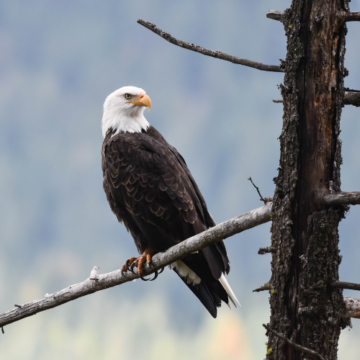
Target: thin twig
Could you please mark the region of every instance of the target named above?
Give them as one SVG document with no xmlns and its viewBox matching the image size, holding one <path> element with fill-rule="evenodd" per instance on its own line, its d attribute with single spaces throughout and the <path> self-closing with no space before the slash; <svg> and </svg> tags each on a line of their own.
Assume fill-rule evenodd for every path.
<svg viewBox="0 0 360 360">
<path fill-rule="evenodd" d="M 259 189 L 254 183 L 251 177 L 249 177 L 248 180 L 250 181 L 257 191 L 260 197 L 260 200 L 264 202 L 265 204 L 265 200 L 262 196 Z"/>
<path fill-rule="evenodd" d="M 349 205 L 353 205 L 360 204 L 360 192 L 339 192 L 335 193 L 330 193 L 325 195 L 324 198 L 324 203 L 329 206 Z"/>
<path fill-rule="evenodd" d="M 275 248 L 271 246 L 263 248 L 259 248 L 258 253 L 260 255 L 261 255 L 274 252 Z"/>
<path fill-rule="evenodd" d="M 180 243 L 163 253 L 159 253 L 153 256 L 151 267 L 145 264 L 144 271 L 144 275 L 148 275 L 160 269 L 189 254 L 200 250 L 222 239 L 225 239 L 233 235 L 265 223 L 271 220 L 271 214 L 272 204 L 268 204 L 244 214 L 217 225 Z M 120 269 L 106 274 L 100 274 L 97 281 L 93 281 L 89 278 L 80 283 L 72 285 L 53 294 L 47 294 L 42 298 L 22 305 L 21 309 L 15 308 L 0 315 L 0 327 L 4 326 L 35 314 L 63 304 L 98 291 L 140 278 L 135 266 L 133 275 L 129 270 L 123 276 Z"/>
<path fill-rule="evenodd" d="M 197 45 L 191 43 L 187 43 L 181 40 L 174 38 L 170 34 L 165 32 L 156 26 L 156 25 L 139 18 L 137 22 L 169 42 L 180 47 L 203 54 L 204 55 L 209 56 L 231 62 L 235 64 L 238 64 L 254 68 L 261 70 L 275 72 L 285 72 L 280 66 L 276 65 L 268 65 L 261 63 L 241 58 L 218 51 L 207 49 Z"/>
<path fill-rule="evenodd" d="M 2 334 L 5 334 L 3 327 L 1 327 Z"/>
<path fill-rule="evenodd" d="M 14 306 L 21 309 L 23 307 L 21 305 L 15 304 L 14 305 Z"/>
<path fill-rule="evenodd" d="M 264 328 L 283 340 L 296 349 L 302 351 L 302 352 L 310 354 L 317 357 L 322 360 L 325 360 L 325 358 L 321 355 L 315 351 L 307 348 L 295 343 L 284 336 L 275 331 L 268 326 L 264 324 L 263 325 Z"/>
<path fill-rule="evenodd" d="M 258 288 L 253 290 L 253 292 L 259 292 L 264 291 L 271 290 L 271 286 L 269 281 L 268 283 L 267 283 L 262 286 Z"/>
<path fill-rule="evenodd" d="M 355 290 L 360 290 L 360 284 L 347 282 L 338 281 L 334 281 L 336 282 L 331 283 L 331 287 L 336 288 L 346 289 Z"/>
<path fill-rule="evenodd" d="M 272 101 L 275 103 L 283 103 L 283 99 L 273 99 Z"/>
<path fill-rule="evenodd" d="M 272 198 L 270 197 L 263 198 L 258 187 L 255 185 L 251 177 L 249 177 L 248 180 L 250 181 L 257 191 L 260 197 L 260 200 L 264 202 L 265 205 L 271 202 L 272 200 Z"/>
</svg>

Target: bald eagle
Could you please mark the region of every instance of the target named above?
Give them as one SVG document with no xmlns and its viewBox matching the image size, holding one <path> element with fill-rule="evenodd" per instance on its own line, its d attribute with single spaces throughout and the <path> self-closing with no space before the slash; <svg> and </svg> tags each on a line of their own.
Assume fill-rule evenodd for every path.
<svg viewBox="0 0 360 360">
<path fill-rule="evenodd" d="M 119 222 L 123 223 L 132 236 L 140 256 L 130 258 L 123 267 L 123 271 L 129 270 L 129 265 L 138 267 L 139 274 L 143 276 L 143 266 L 145 262 L 151 263 L 152 255 L 166 250 L 184 240 L 214 226 L 215 223 L 208 210 L 204 199 L 184 159 L 144 117 L 144 110 L 151 107 L 151 100 L 143 89 L 131 86 L 119 88 L 105 99 L 102 122 L 102 133 L 104 138 L 102 154 L 103 186 L 109 203 Z M 224 276 L 230 272 L 229 260 L 223 240 L 175 262 L 170 266 L 198 298 L 214 318 L 217 316 L 217 309 L 223 301 L 229 305 L 229 297 L 236 307 L 237 299 Z"/>
</svg>

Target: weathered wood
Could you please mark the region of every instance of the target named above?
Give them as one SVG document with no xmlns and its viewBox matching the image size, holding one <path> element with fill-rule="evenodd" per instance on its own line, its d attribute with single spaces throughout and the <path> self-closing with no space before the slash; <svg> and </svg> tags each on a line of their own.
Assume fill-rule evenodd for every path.
<svg viewBox="0 0 360 360">
<path fill-rule="evenodd" d="M 352 105 L 358 107 L 360 107 L 360 91 L 350 90 L 346 91 L 345 90 L 344 104 L 347 105 Z"/>
<path fill-rule="evenodd" d="M 348 297 L 344 297 L 344 301 L 346 305 L 346 316 L 353 318 L 355 318 L 360 319 L 360 299 L 356 299 Z"/>
<path fill-rule="evenodd" d="M 345 316 L 349 318 L 360 319 L 360 299 L 357 299 L 348 297 L 344 297 L 345 309 L 346 309 Z M 335 287 L 343 289 L 343 288 L 355 290 L 360 290 L 360 285 L 358 284 L 350 283 L 346 283 L 339 281 L 332 284 L 330 286 Z M 275 289 L 273 289 L 270 282 L 265 283 L 265 284 L 258 288 L 253 290 L 253 292 L 257 292 L 268 291 L 274 290 L 273 291 L 272 295 L 276 293 L 278 291 Z"/>
<path fill-rule="evenodd" d="M 280 138 L 281 152 L 279 174 L 275 179 L 276 187 L 273 205 L 272 245 L 276 250 L 272 255 L 272 287 L 277 290 L 270 297 L 271 312 L 270 327 L 301 346 L 312 349 L 328 360 L 335 360 L 337 356 L 337 346 L 341 328 L 349 324 L 342 315 L 346 311 L 341 289 L 329 288 L 328 284 L 338 279 L 339 254 L 338 243 L 338 223 L 344 215 L 344 207 L 330 208 L 323 201 L 325 195 L 329 193 L 331 184 L 340 190 L 341 142 L 339 138 L 340 128 L 340 118 L 344 94 L 343 78 L 346 28 L 344 18 L 338 14 L 348 10 L 346 0 L 293 0 L 291 8 L 285 11 L 283 18 L 284 27 L 287 37 L 287 52 L 284 83 L 281 87 L 284 104 L 283 129 Z M 285 342 L 270 334 L 269 345 L 273 350 L 267 359 L 278 360 L 299 360 L 303 358 L 301 353 Z"/>
<path fill-rule="evenodd" d="M 189 254 L 202 249 L 222 239 L 225 239 L 233 235 L 265 223 L 271 221 L 271 212 L 272 204 L 268 204 L 217 225 L 176 245 L 165 252 L 154 255 L 152 259 L 152 267 L 146 265 L 144 269 L 145 275 L 150 274 Z M 0 315 L 0 327 L 7 325 L 33 315 L 39 312 L 47 310 L 92 293 L 122 284 L 138 278 L 137 268 L 134 268 L 135 275 L 129 271 L 122 275 L 120 269 L 109 273 L 103 274 L 98 273 L 99 268 L 96 265 L 91 272 L 90 277 L 83 282 L 72 285 L 53 294 L 47 294 L 42 298 L 22 305 Z"/>
<path fill-rule="evenodd" d="M 274 248 L 270 246 L 270 247 L 261 248 L 258 250 L 258 254 L 261 255 L 268 254 L 266 253 L 271 253 L 276 250 Z"/>
<path fill-rule="evenodd" d="M 266 15 L 267 18 L 275 20 L 282 22 L 283 21 L 284 13 L 284 12 L 273 10 L 269 10 L 269 11 Z"/>
<path fill-rule="evenodd" d="M 90 274 L 90 280 L 95 280 L 96 282 L 99 278 L 99 266 L 94 266 Z"/>
<path fill-rule="evenodd" d="M 346 12 L 345 19 L 347 22 L 356 21 L 360 21 L 360 12 Z"/>
<path fill-rule="evenodd" d="M 360 284 L 353 283 L 340 281 L 336 281 L 336 282 L 331 283 L 331 286 L 335 288 L 345 289 L 356 290 L 360 290 Z"/>
<path fill-rule="evenodd" d="M 360 12 L 351 12 L 347 11 L 337 15 L 343 15 L 345 21 L 347 22 L 356 21 L 360 21 Z M 269 10 L 269 11 L 266 15 L 267 19 L 268 18 L 282 22 L 283 22 L 284 16 L 284 12 L 273 10 Z M 318 14 L 318 19 L 322 18 L 321 17 L 321 15 L 319 16 Z"/>
<path fill-rule="evenodd" d="M 344 297 L 344 301 L 346 308 L 346 317 L 355 318 L 360 318 L 360 300 L 348 297 Z M 360 284 L 344 282 L 340 281 L 336 281 L 331 284 L 331 287 L 335 288 L 344 289 L 356 290 L 360 290 Z M 273 291 L 277 291 L 277 290 L 272 288 L 270 281 L 260 287 L 253 290 L 253 292 L 271 291 L 273 289 Z"/>
<path fill-rule="evenodd" d="M 350 90 L 349 91 L 345 91 L 344 100 L 344 105 L 352 105 L 358 107 L 360 107 L 360 91 Z M 283 100 L 281 99 L 273 99 L 273 102 L 276 103 L 283 103 Z"/>
<path fill-rule="evenodd" d="M 328 206 L 337 206 L 349 204 L 347 205 L 353 205 L 360 204 L 360 192 L 336 192 L 338 193 L 327 194 L 323 196 L 324 204 Z"/>
<path fill-rule="evenodd" d="M 256 292 L 267 291 L 271 290 L 271 285 L 269 281 L 268 283 L 266 283 L 260 287 L 253 290 L 253 292 Z"/>
<path fill-rule="evenodd" d="M 187 43 L 181 40 L 175 38 L 168 33 L 165 32 L 156 26 L 156 25 L 139 18 L 137 22 L 161 37 L 167 41 L 173 44 L 192 51 L 200 53 L 204 55 L 220 59 L 234 63 L 254 68 L 260 70 L 274 72 L 284 72 L 280 66 L 276 65 L 269 65 L 245 59 L 224 53 L 220 51 L 216 51 L 204 48 L 200 46 L 191 43 Z"/>
</svg>

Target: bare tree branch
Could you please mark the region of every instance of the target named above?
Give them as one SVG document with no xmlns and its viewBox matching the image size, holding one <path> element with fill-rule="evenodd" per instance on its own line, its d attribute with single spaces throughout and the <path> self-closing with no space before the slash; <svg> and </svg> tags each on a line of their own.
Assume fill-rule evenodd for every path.
<svg viewBox="0 0 360 360">
<path fill-rule="evenodd" d="M 358 107 L 360 107 L 360 91 L 352 90 L 348 90 L 350 91 L 345 91 L 344 102 L 345 105 L 352 105 Z"/>
<path fill-rule="evenodd" d="M 338 193 L 328 194 L 324 195 L 324 200 L 325 204 L 331 206 L 344 205 L 348 204 L 349 205 L 353 205 L 360 204 L 360 192 L 336 192 Z"/>
<path fill-rule="evenodd" d="M 191 43 L 187 43 L 181 40 L 176 39 L 169 34 L 158 28 L 156 25 L 139 18 L 137 22 L 169 42 L 180 47 L 200 53 L 209 56 L 231 62 L 235 64 L 238 64 L 258 69 L 259 70 L 275 72 L 284 72 L 280 66 L 276 65 L 268 65 L 241 58 L 218 51 L 207 49 Z"/>
<path fill-rule="evenodd" d="M 345 91 L 344 100 L 344 105 L 352 105 L 358 107 L 360 107 L 360 91 L 354 90 L 347 90 L 349 91 Z M 273 99 L 272 101 L 275 103 L 283 103 L 283 99 Z"/>
<path fill-rule="evenodd" d="M 360 284 L 352 283 L 348 282 L 336 281 L 330 284 L 334 288 L 348 289 L 353 290 L 360 290 Z"/>
<path fill-rule="evenodd" d="M 360 299 L 357 299 L 348 297 L 344 297 L 344 301 L 346 306 L 346 316 L 348 317 L 355 318 L 359 318 L 360 320 Z M 360 286 L 359 284 L 349 283 L 338 281 L 331 284 L 331 286 L 335 288 L 343 288 L 347 289 L 360 290 Z M 272 290 L 271 284 L 270 281 L 258 288 L 253 290 L 253 292 L 269 291 Z"/>
<path fill-rule="evenodd" d="M 352 318 L 356 318 L 360 319 L 360 299 L 357 299 L 348 297 L 344 297 L 344 301 L 346 306 L 347 312 L 347 316 Z"/>
<path fill-rule="evenodd" d="M 296 349 L 308 354 L 315 356 L 322 360 L 325 360 L 325 358 L 318 353 L 312 350 L 295 343 L 284 336 L 273 330 L 268 326 L 264 324 L 263 325 L 264 328 L 283 340 Z"/>
<path fill-rule="evenodd" d="M 258 253 L 259 255 L 263 255 L 267 253 L 271 253 L 275 251 L 275 248 L 271 246 L 263 248 L 259 248 Z"/>
<path fill-rule="evenodd" d="M 284 13 L 284 12 L 273 10 L 269 10 L 269 11 L 266 15 L 267 18 L 275 20 L 282 22 L 283 21 Z M 340 16 L 344 16 L 346 22 L 356 21 L 360 21 L 360 12 L 343 12 L 345 13 Z"/>
<path fill-rule="evenodd" d="M 258 288 L 253 290 L 253 292 L 258 292 L 271 290 L 270 280 L 269 282 Z"/>
<path fill-rule="evenodd" d="M 283 20 L 284 12 L 273 10 L 269 10 L 269 11 L 266 15 L 267 18 L 275 20 L 282 22 Z"/>
<path fill-rule="evenodd" d="M 220 240 L 270 221 L 271 215 L 272 203 L 261 207 L 229 220 L 192 237 L 167 250 L 166 252 L 156 254 L 152 259 L 152 266 L 146 265 L 144 269 L 145 275 L 150 274 L 163 267 L 189 254 L 202 249 Z M 35 314 L 58 306 L 81 297 L 139 278 L 136 267 L 134 270 L 135 274 L 128 271 L 123 276 L 120 269 L 112 272 L 98 275 L 98 268 L 95 266 L 90 275 L 94 280 L 88 279 L 80 283 L 75 284 L 52 294 L 47 294 L 41 298 L 22 305 L 0 315 L 0 327 L 4 326 Z"/>
<path fill-rule="evenodd" d="M 0 328 L 4 334 L 3 327 L 17 321 L 35 314 L 61 305 L 87 295 L 140 278 L 135 267 L 134 270 L 135 274 L 127 271 L 123 276 L 120 269 L 112 272 L 104 274 L 98 274 L 99 269 L 96 265 L 92 270 L 89 278 L 82 282 L 70 286 L 52 294 L 47 294 L 42 298 L 20 305 L 16 304 L 15 308 L 0 315 Z M 272 203 L 271 203 L 229 220 L 188 239 L 171 248 L 166 252 L 157 254 L 153 257 L 151 266 L 146 265 L 144 270 L 146 276 L 165 266 L 193 252 L 204 248 L 220 240 L 270 221 L 271 221 L 271 213 Z M 360 300 L 344 297 L 347 309 L 347 316 L 355 318 L 360 318 Z M 268 283 L 254 291 L 272 290 L 269 283 Z M 339 282 L 343 286 L 335 285 L 335 287 L 346 288 L 343 285 L 348 283 Z"/>
<path fill-rule="evenodd" d="M 346 12 L 345 19 L 347 22 L 354 21 L 360 21 L 360 12 Z"/>
</svg>

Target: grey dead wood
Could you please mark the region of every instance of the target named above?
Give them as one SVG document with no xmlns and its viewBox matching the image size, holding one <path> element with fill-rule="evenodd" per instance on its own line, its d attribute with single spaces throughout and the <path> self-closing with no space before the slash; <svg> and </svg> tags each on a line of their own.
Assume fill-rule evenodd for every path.
<svg viewBox="0 0 360 360">
<path fill-rule="evenodd" d="M 345 19 L 347 22 L 356 21 L 360 21 L 360 12 L 346 12 Z"/>
<path fill-rule="evenodd" d="M 253 290 L 253 292 L 258 292 L 271 290 L 271 286 L 270 282 L 265 283 L 263 286 L 262 286 L 258 288 Z"/>
<path fill-rule="evenodd" d="M 326 194 L 324 197 L 324 203 L 329 206 L 351 205 L 353 205 L 360 204 L 360 192 L 338 192 L 336 193 L 330 194 Z"/>
<path fill-rule="evenodd" d="M 269 11 L 266 15 L 267 18 L 275 20 L 282 22 L 283 21 L 284 13 L 284 12 L 273 10 L 269 10 Z"/>
<path fill-rule="evenodd" d="M 266 253 L 271 253 L 276 250 L 274 248 L 270 246 L 270 247 L 261 248 L 258 250 L 258 254 L 261 255 L 268 254 Z"/>
<path fill-rule="evenodd" d="M 225 239 L 233 235 L 265 223 L 271 221 L 271 213 L 272 203 L 253 210 L 215 226 L 199 234 L 188 239 L 169 249 L 165 252 L 156 254 L 152 259 L 152 266 L 146 265 L 144 270 L 146 276 L 189 254 L 202 249 L 222 239 Z M 38 313 L 61 305 L 92 293 L 122 284 L 139 278 L 136 267 L 134 270 L 135 274 L 127 271 L 123 276 L 120 269 L 106 274 L 98 274 L 98 266 L 91 271 L 91 276 L 94 280 L 88 279 L 84 281 L 70 286 L 52 294 L 47 294 L 41 298 L 22 305 L 21 308 L 15 308 L 0 315 L 0 327 L 7 325 Z"/>
<path fill-rule="evenodd" d="M 46 294 L 43 298 L 21 305 L 15 304 L 16 308 L 0 315 L 0 327 L 1 327 L 43 311 L 53 308 L 87 295 L 140 278 L 135 267 L 135 274 L 127 272 L 123 276 L 120 269 L 106 274 L 99 274 L 99 266 L 94 266 L 88 279 L 80 283 L 72 285 L 66 288 L 52 294 Z M 182 257 L 193 252 L 201 249 L 221 239 L 225 239 L 233 235 L 267 222 L 271 220 L 271 211 L 272 205 L 271 203 L 222 223 L 175 246 L 164 253 L 156 254 L 153 258 L 153 267 L 145 266 L 145 274 L 148 275 Z M 262 291 L 270 289 L 270 284 L 265 284 L 264 286 L 253 291 Z"/>
<path fill-rule="evenodd" d="M 344 302 L 346 306 L 346 313 L 345 317 L 360 319 L 360 299 L 353 298 L 349 297 L 344 297 Z M 332 287 L 335 287 L 345 289 L 360 290 L 360 284 L 349 283 L 343 282 L 338 281 L 331 284 Z M 269 281 L 260 287 L 256 289 L 253 290 L 253 292 L 271 291 L 272 287 Z"/>
<path fill-rule="evenodd" d="M 348 317 L 360 319 L 360 299 L 357 299 L 348 297 L 344 297 L 344 301 L 346 305 L 346 316 Z"/>
<path fill-rule="evenodd" d="M 344 17 L 346 22 L 356 21 L 360 21 L 360 12 L 343 12 L 342 14 L 338 14 Z M 269 11 L 266 15 L 267 18 L 283 22 L 284 18 L 284 12 L 273 10 L 269 10 Z M 322 16 L 321 18 L 317 18 L 320 20 L 322 20 Z"/>
<path fill-rule="evenodd" d="M 344 98 L 344 105 L 352 105 L 358 107 L 360 107 L 360 91 L 350 90 L 349 91 L 345 91 Z M 283 103 L 283 99 L 273 99 L 272 101 L 275 103 Z"/>
<path fill-rule="evenodd" d="M 345 317 L 360 319 L 360 299 L 352 298 L 348 297 L 344 297 L 344 302 L 346 306 L 346 313 Z M 356 290 L 360 290 L 360 284 L 351 283 L 339 281 L 334 282 L 330 285 L 335 288 L 347 289 Z M 269 281 L 260 287 L 256 289 L 253 290 L 253 292 L 257 292 L 268 291 L 272 290 L 272 287 Z"/>
<path fill-rule="evenodd" d="M 331 283 L 331 285 L 334 288 L 348 289 L 353 290 L 360 290 L 360 284 L 347 282 L 339 281 L 338 281 Z"/>
<path fill-rule="evenodd" d="M 345 90 L 344 103 L 346 105 L 352 105 L 358 107 L 360 107 L 360 91 L 350 90 L 346 91 Z"/>
<path fill-rule="evenodd" d="M 332 283 L 331 282 L 331 287 L 336 288 L 345 289 L 356 290 L 360 290 L 360 284 L 347 282 L 340 281 L 336 281 Z M 262 286 L 252 291 L 254 292 L 258 292 L 262 291 L 271 290 L 271 286 L 270 281 L 269 281 Z M 351 308 L 347 308 L 348 313 L 350 309 Z M 359 307 L 360 305 L 360 300 L 359 302 Z"/>
<path fill-rule="evenodd" d="M 295 343 L 279 333 L 275 331 L 268 326 L 264 324 L 263 323 L 263 327 L 267 330 L 286 342 L 296 349 L 301 351 L 302 352 L 315 356 L 322 360 L 325 360 L 325 358 L 321 355 L 315 351 L 312 350 Z"/>
<path fill-rule="evenodd" d="M 204 55 L 220 59 L 234 63 L 254 68 L 260 70 L 274 72 L 283 72 L 283 70 L 280 66 L 276 65 L 269 65 L 245 59 L 224 53 L 220 51 L 216 51 L 204 48 L 200 46 L 185 42 L 174 37 L 160 29 L 156 25 L 139 18 L 137 22 L 164 39 L 169 42 L 180 47 L 196 52 L 200 53 Z"/>
<path fill-rule="evenodd" d="M 99 271 L 100 267 L 98 266 L 94 266 L 90 274 L 90 280 L 95 280 L 96 282 L 99 278 Z"/>
</svg>

